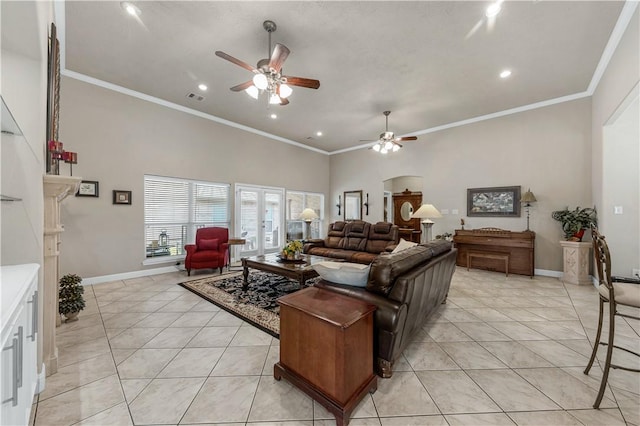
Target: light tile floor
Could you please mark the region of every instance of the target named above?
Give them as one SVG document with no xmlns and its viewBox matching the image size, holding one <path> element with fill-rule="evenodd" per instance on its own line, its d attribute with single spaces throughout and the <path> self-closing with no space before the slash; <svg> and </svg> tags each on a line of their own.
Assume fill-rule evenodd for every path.
<svg viewBox="0 0 640 426">
<path fill-rule="evenodd" d="M 59 373 L 47 378 L 46 387 L 33 404 L 32 421 L 37 425 L 154 425 L 219 424 L 330 425 L 336 422 L 326 410 L 285 381 L 274 381 L 271 369 L 278 358 L 279 341 L 176 285 L 188 279 L 184 271 L 85 287 L 87 306 L 77 322 L 62 325 L 58 330 Z M 589 356 L 597 322 L 597 292 L 592 286 L 576 287 L 550 277 L 530 278 L 457 268 L 447 303 L 434 315 L 397 362 L 392 379 L 380 379 L 377 392 L 366 396 L 353 415 L 350 425 L 432 425 L 493 424 L 640 425 L 640 375 L 612 369 L 601 411 L 592 409 L 602 371 L 596 364 L 588 377 L 582 373 Z M 618 343 L 640 351 L 639 324 L 621 319 L 617 331 Z M 638 367 L 638 360 L 617 351 L 613 359 Z"/>
</svg>

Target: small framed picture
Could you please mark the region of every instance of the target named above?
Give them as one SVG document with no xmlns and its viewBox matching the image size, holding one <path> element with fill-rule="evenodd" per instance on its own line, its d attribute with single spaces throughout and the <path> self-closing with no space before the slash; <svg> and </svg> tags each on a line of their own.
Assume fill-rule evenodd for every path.
<svg viewBox="0 0 640 426">
<path fill-rule="evenodd" d="M 80 184 L 77 193 L 75 194 L 76 196 L 95 197 L 99 197 L 99 185 L 98 181 L 87 181 L 83 180 Z"/>
<path fill-rule="evenodd" d="M 129 205 L 133 203 L 131 201 L 132 193 L 131 191 L 116 190 L 113 190 L 113 204 L 127 204 Z"/>
</svg>

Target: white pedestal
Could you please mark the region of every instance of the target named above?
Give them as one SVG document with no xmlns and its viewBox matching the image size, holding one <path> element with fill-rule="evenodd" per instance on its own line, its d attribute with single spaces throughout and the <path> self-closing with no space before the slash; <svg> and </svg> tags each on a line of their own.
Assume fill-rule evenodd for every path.
<svg viewBox="0 0 640 426">
<path fill-rule="evenodd" d="M 592 282 L 589 276 L 589 265 L 591 242 L 560 241 L 560 244 L 563 248 L 563 278 L 562 276 L 563 282 L 578 285 L 584 285 L 591 284 Z"/>
<path fill-rule="evenodd" d="M 44 255 L 43 316 L 42 322 L 43 326 L 42 334 L 43 338 L 43 361 L 48 376 L 57 372 L 58 362 L 58 354 L 55 331 L 56 326 L 60 325 L 60 316 L 58 312 L 58 262 L 60 238 L 63 229 L 60 219 L 60 204 L 62 200 L 76 192 L 81 181 L 81 177 L 71 177 L 55 175 L 45 175 L 43 179 L 44 203 Z"/>
</svg>

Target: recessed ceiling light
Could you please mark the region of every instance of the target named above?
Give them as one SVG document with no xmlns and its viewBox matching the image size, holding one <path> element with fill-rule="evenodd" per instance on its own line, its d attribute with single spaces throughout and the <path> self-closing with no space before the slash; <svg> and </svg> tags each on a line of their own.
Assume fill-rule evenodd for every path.
<svg viewBox="0 0 640 426">
<path fill-rule="evenodd" d="M 203 84 L 199 84 L 198 87 L 201 91 L 206 91 L 208 89 L 207 85 Z"/>
<path fill-rule="evenodd" d="M 317 136 L 321 136 L 324 134 L 320 131 L 319 131 L 317 132 L 316 133 Z"/>
<path fill-rule="evenodd" d="M 485 12 L 485 15 L 490 18 L 494 17 L 500 13 L 501 9 L 501 1 L 498 1 L 488 6 Z"/>
<path fill-rule="evenodd" d="M 275 119 L 277 118 L 277 114 L 273 113 L 270 115 L 270 118 Z"/>
<path fill-rule="evenodd" d="M 121 7 L 129 14 L 133 16 L 138 16 L 142 13 L 138 7 L 131 3 L 126 1 L 122 1 L 124 2 L 121 2 Z"/>
<path fill-rule="evenodd" d="M 499 75 L 502 79 L 509 77 L 512 73 L 512 71 L 510 70 L 503 70 Z"/>
</svg>

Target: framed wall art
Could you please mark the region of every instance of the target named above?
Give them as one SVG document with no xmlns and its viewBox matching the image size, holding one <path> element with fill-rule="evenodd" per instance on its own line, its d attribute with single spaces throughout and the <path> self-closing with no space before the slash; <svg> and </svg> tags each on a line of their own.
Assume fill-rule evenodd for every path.
<svg viewBox="0 0 640 426">
<path fill-rule="evenodd" d="M 124 204 L 129 205 L 133 203 L 131 201 L 132 197 L 132 192 L 130 191 L 117 190 L 113 190 L 113 204 Z"/>
<path fill-rule="evenodd" d="M 521 186 L 504 187 L 474 188 L 467 189 L 467 216 L 474 217 L 520 217 L 520 202 Z"/>
<path fill-rule="evenodd" d="M 88 181 L 82 180 L 77 191 L 76 196 L 93 197 L 99 197 L 99 181 Z"/>
</svg>

